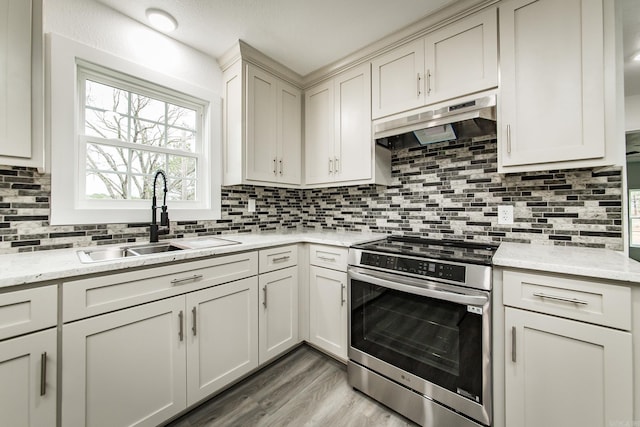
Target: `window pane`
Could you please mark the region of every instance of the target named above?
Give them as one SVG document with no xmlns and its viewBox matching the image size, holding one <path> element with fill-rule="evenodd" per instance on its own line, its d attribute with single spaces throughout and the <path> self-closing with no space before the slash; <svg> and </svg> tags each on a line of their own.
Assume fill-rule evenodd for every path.
<svg viewBox="0 0 640 427">
<path fill-rule="evenodd" d="M 176 156 L 168 156 L 168 167 L 167 174 L 172 178 L 184 178 L 195 179 L 196 177 L 195 170 L 196 172 L 196 159 L 188 157 Z"/>
<path fill-rule="evenodd" d="M 153 193 L 153 176 L 147 175 L 142 176 L 132 176 L 131 199 L 138 199 L 151 200 Z M 162 180 L 159 178 L 157 193 L 156 193 L 159 198 L 158 203 L 161 204 L 163 195 L 162 188 Z"/>
<path fill-rule="evenodd" d="M 117 112 L 121 114 L 128 114 L 128 92 L 114 87 L 88 80 L 86 80 L 85 91 L 85 105 L 100 110 Z"/>
<path fill-rule="evenodd" d="M 630 245 L 633 246 L 640 246 L 640 218 L 630 218 Z"/>
<path fill-rule="evenodd" d="M 632 217 L 640 217 L 640 189 L 633 189 L 629 191 L 629 215 Z"/>
<path fill-rule="evenodd" d="M 193 132 L 186 130 L 174 128 L 167 128 L 167 148 L 176 149 L 193 152 L 195 151 L 195 135 Z"/>
<path fill-rule="evenodd" d="M 107 139 L 127 140 L 128 131 L 128 118 L 117 113 L 110 111 L 95 110 L 88 107 L 85 111 L 85 135 L 94 136 Z"/>
<path fill-rule="evenodd" d="M 170 126 L 185 128 L 191 130 L 196 130 L 196 111 L 182 107 L 170 104 L 168 104 L 168 117 L 167 124 Z"/>
<path fill-rule="evenodd" d="M 86 178 L 86 187 L 85 194 L 88 199 L 112 199 L 114 200 L 127 198 L 127 193 L 128 179 L 126 174 L 109 173 L 99 172 L 101 173 L 89 171 Z"/>
<path fill-rule="evenodd" d="M 168 200 L 184 200 L 191 201 L 195 200 L 196 188 L 196 180 L 180 179 L 170 179 L 167 197 Z"/>
<path fill-rule="evenodd" d="M 131 142 L 137 143 L 139 144 L 160 147 L 164 146 L 165 134 L 165 128 L 163 125 L 153 122 L 146 121 L 138 119 L 133 119 L 133 127 L 131 132 L 132 136 Z"/>
<path fill-rule="evenodd" d="M 159 123 L 165 123 L 165 102 L 134 93 L 130 95 L 132 100 L 131 105 L 131 115 L 136 118 L 140 118 Z"/>
<path fill-rule="evenodd" d="M 128 149 L 99 144 L 89 143 L 87 146 L 87 169 L 91 170 L 121 172 L 126 172 L 128 168 L 129 149 Z"/>
<path fill-rule="evenodd" d="M 131 172 L 136 174 L 153 175 L 157 170 L 166 170 L 166 155 L 161 153 L 157 153 L 149 151 L 137 150 L 133 150 L 132 155 L 131 168 Z"/>
</svg>

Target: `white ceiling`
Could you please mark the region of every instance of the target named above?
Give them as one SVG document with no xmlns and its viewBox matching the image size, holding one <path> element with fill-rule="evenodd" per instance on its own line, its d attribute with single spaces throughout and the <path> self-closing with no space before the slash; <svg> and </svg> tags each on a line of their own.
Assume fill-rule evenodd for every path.
<svg viewBox="0 0 640 427">
<path fill-rule="evenodd" d="M 96 0 L 146 25 L 145 10 L 150 7 L 163 9 L 175 17 L 179 23 L 178 30 L 168 35 L 217 59 L 240 39 L 303 76 L 350 54 L 456 1 L 452 0 L 135 0 Z"/>
</svg>

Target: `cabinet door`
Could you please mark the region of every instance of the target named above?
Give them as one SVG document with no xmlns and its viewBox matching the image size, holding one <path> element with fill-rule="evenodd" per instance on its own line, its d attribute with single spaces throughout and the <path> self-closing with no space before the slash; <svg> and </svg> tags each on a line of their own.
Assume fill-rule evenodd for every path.
<svg viewBox="0 0 640 427">
<path fill-rule="evenodd" d="M 493 8 L 449 25 L 426 36 L 425 40 L 426 58 L 426 103 L 429 104 L 495 87 L 498 83 L 497 38 L 497 10 Z"/>
<path fill-rule="evenodd" d="M 277 181 L 277 112 L 276 108 L 277 100 L 277 78 L 251 65 L 246 65 L 247 77 L 247 116 L 246 127 L 247 131 L 246 138 L 246 179 L 261 181 Z"/>
<path fill-rule="evenodd" d="M 277 124 L 278 145 L 277 162 L 278 181 L 283 183 L 292 184 L 301 184 L 301 155 L 302 139 L 301 116 L 301 92 L 292 86 L 280 81 L 278 85 L 277 100 L 277 111 L 278 115 Z"/>
<path fill-rule="evenodd" d="M 501 85 L 499 105 L 500 165 L 507 166 L 547 163 L 562 161 L 600 158 L 605 155 L 604 98 L 604 29 L 602 0 L 512 0 L 500 4 Z"/>
<path fill-rule="evenodd" d="M 346 286 L 348 273 L 321 268 L 310 265 L 310 342 L 329 353 L 343 360 L 347 359 L 347 308 L 346 304 L 347 292 Z"/>
<path fill-rule="evenodd" d="M 63 325 L 62 398 L 62 426 L 155 426 L 184 409 L 186 405 L 185 361 L 186 335 L 184 328 L 184 296 L 179 296 Z"/>
<path fill-rule="evenodd" d="M 369 179 L 372 177 L 372 160 L 374 145 L 371 135 L 371 94 L 370 71 L 368 63 L 355 69 L 341 74 L 334 79 L 335 97 L 335 138 L 334 167 L 335 181 L 345 181 Z"/>
<path fill-rule="evenodd" d="M 424 71 L 424 39 L 420 39 L 399 47 L 386 54 L 376 58 L 371 62 L 372 74 L 372 118 L 377 118 L 397 113 L 424 105 L 425 100 L 423 75 Z"/>
<path fill-rule="evenodd" d="M 258 366 L 258 324 L 256 308 L 258 304 L 257 299 L 257 276 L 217 286 L 190 294 L 186 296 L 188 345 L 187 352 L 187 405 L 195 403 L 249 372 Z"/>
<path fill-rule="evenodd" d="M 334 161 L 334 92 L 333 81 L 331 80 L 306 91 L 305 96 L 305 164 L 306 184 L 314 184 L 325 183 L 333 181 Z"/>
<path fill-rule="evenodd" d="M 277 356 L 298 343 L 298 277 L 297 266 L 260 275 L 259 280 L 260 297 L 259 318 L 260 365 Z"/>
<path fill-rule="evenodd" d="M 27 426 L 32 427 L 40 426 L 45 427 L 56 425 L 56 328 L 43 331 L 0 342 L 0 424 L 15 427 Z"/>
<path fill-rule="evenodd" d="M 31 26 L 32 19 L 31 8 L 31 1 L 23 0 L 0 0 L 0 20 L 3 24 L 0 28 L 0 156 L 27 158 L 31 157 Z"/>
<path fill-rule="evenodd" d="M 505 392 L 506 396 L 506 423 L 509 427 L 530 426 L 559 426 L 568 427 L 605 426 L 617 422 L 631 422 L 633 414 L 632 393 L 632 338 L 630 333 L 517 309 L 506 308 L 505 312 L 506 352 Z"/>
</svg>

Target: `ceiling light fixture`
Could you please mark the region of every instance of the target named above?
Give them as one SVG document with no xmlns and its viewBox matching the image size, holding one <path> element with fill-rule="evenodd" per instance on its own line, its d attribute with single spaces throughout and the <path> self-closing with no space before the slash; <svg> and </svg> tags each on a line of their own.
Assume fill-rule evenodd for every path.
<svg viewBox="0 0 640 427">
<path fill-rule="evenodd" d="M 150 8 L 146 10 L 146 15 L 148 20 L 152 27 L 160 31 L 165 32 L 171 32 L 175 30 L 178 26 L 176 19 L 171 15 L 163 10 L 154 8 Z"/>
</svg>

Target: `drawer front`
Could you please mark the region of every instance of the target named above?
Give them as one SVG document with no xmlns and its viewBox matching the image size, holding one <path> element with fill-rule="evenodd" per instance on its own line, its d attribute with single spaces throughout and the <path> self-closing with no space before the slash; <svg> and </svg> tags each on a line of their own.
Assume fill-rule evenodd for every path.
<svg viewBox="0 0 640 427">
<path fill-rule="evenodd" d="M 310 264 L 321 267 L 342 271 L 347 271 L 347 264 L 348 248 L 322 245 L 310 244 Z"/>
<path fill-rule="evenodd" d="M 631 330 L 631 292 L 629 287 L 605 283 L 580 277 L 549 274 L 534 274 L 518 271 L 504 270 L 503 275 L 503 301 L 505 305 L 558 316 L 585 322 L 626 330 Z"/>
<path fill-rule="evenodd" d="M 44 286 L 46 287 L 11 292 L 0 294 L 0 340 L 42 329 L 55 326 L 57 322 L 57 285 Z"/>
<path fill-rule="evenodd" d="M 260 274 L 285 268 L 297 265 L 297 245 L 289 245 L 280 247 L 272 248 L 259 251 L 259 270 Z"/>
<path fill-rule="evenodd" d="M 185 263 L 174 266 L 165 266 L 132 272 L 99 277 L 64 283 L 63 288 L 63 321 L 67 322 L 189 292 L 257 275 L 258 269 L 258 257 L 256 252 L 238 254 Z"/>
</svg>

